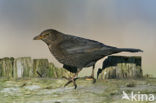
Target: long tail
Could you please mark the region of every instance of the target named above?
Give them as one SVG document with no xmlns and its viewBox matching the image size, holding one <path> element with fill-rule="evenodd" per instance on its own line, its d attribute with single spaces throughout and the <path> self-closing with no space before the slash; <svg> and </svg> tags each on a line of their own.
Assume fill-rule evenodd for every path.
<svg viewBox="0 0 156 103">
<path fill-rule="evenodd" d="M 118 48 L 120 52 L 142 52 L 144 51 L 140 49 L 128 48 Z"/>
</svg>

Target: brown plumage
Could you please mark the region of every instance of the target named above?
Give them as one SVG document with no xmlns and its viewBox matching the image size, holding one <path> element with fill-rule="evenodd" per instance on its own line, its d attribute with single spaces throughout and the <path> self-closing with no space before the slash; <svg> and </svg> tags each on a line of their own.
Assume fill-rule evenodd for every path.
<svg viewBox="0 0 156 103">
<path fill-rule="evenodd" d="M 87 67 L 93 66 L 93 69 L 91 77 L 94 78 L 94 71 L 95 63 L 100 59 L 104 57 L 115 53 L 124 52 L 141 52 L 143 51 L 139 49 L 123 48 L 119 48 L 106 45 L 97 41 L 92 40 L 79 37 L 66 34 L 65 34 L 53 29 L 49 29 L 42 32 L 42 33 L 34 38 L 34 40 L 43 40 L 48 46 L 51 52 L 58 61 L 63 64 L 63 67 L 68 70 L 77 74 L 74 77 L 70 78 L 68 83 L 65 86 L 69 84 L 71 81 L 75 85 L 75 89 L 77 86 L 75 82 L 77 75 L 82 68 Z M 95 83 L 95 78 L 94 81 Z"/>
</svg>

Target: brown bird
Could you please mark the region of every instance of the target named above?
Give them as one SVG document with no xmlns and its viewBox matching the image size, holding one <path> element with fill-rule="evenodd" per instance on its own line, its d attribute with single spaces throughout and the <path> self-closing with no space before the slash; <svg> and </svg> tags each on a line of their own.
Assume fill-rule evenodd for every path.
<svg viewBox="0 0 156 103">
<path fill-rule="evenodd" d="M 92 81 L 95 82 L 94 74 L 94 70 L 96 62 L 100 59 L 106 56 L 117 53 L 122 52 L 141 52 L 143 51 L 139 49 L 125 48 L 119 48 L 111 46 L 106 45 L 97 41 L 92 40 L 66 34 L 65 34 L 53 29 L 49 29 L 41 32 L 41 34 L 35 37 L 34 36 L 34 40 L 41 40 L 45 42 L 48 46 L 51 52 L 58 61 L 63 64 L 63 67 L 71 72 L 75 73 L 75 75 L 74 76 L 70 78 L 65 78 L 69 80 L 65 85 L 66 86 L 72 82 L 73 82 L 76 90 L 77 87 L 76 80 L 79 72 L 85 67 L 89 67 L 93 66 L 92 73 L 90 77 L 94 80 Z"/>
</svg>

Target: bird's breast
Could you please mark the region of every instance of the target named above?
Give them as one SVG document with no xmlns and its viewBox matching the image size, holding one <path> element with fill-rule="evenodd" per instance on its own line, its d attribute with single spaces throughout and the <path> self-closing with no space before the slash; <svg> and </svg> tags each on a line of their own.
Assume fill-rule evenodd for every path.
<svg viewBox="0 0 156 103">
<path fill-rule="evenodd" d="M 61 63 L 63 63 L 64 59 L 66 58 L 64 52 L 59 46 L 55 45 L 49 45 L 48 47 L 50 51 L 57 60 Z"/>
</svg>

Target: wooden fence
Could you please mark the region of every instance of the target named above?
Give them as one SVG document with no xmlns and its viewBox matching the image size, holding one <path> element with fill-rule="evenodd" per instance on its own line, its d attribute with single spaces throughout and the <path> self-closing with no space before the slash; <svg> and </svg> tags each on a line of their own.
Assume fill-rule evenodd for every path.
<svg viewBox="0 0 156 103">
<path fill-rule="evenodd" d="M 112 79 L 116 78 L 120 79 L 135 78 L 142 78 L 143 76 L 143 72 L 141 66 L 141 57 L 139 56 L 130 56 L 132 57 L 124 56 L 108 56 L 108 58 L 104 60 L 102 69 L 99 69 L 97 75 L 99 79 Z"/>
<path fill-rule="evenodd" d="M 45 77 L 56 78 L 60 78 L 64 76 L 68 77 L 72 74 L 70 72 L 62 68 L 57 68 L 53 63 L 49 63 L 48 59 L 31 59 L 31 57 L 24 57 L 16 58 L 10 57 L 12 58 L 4 58 L 0 59 L 0 77 L 14 78 L 31 77 Z M 117 78 L 121 79 L 128 78 L 142 78 L 143 76 L 143 72 L 141 66 L 141 57 L 135 56 L 135 57 L 117 56 L 108 56 L 108 58 L 104 60 L 102 69 L 99 69 L 97 73 L 98 78 L 101 79 L 110 79 Z"/>
<path fill-rule="evenodd" d="M 67 76 L 67 78 L 70 74 L 71 73 L 66 70 L 62 68 L 59 68 L 55 67 L 53 63 L 49 63 L 48 59 L 31 59 L 31 57 L 24 57 L 16 58 L 10 57 L 12 58 L 6 58 L 0 59 L 0 77 L 16 78 L 29 77 L 44 77 L 61 78 L 63 76 Z"/>
</svg>

